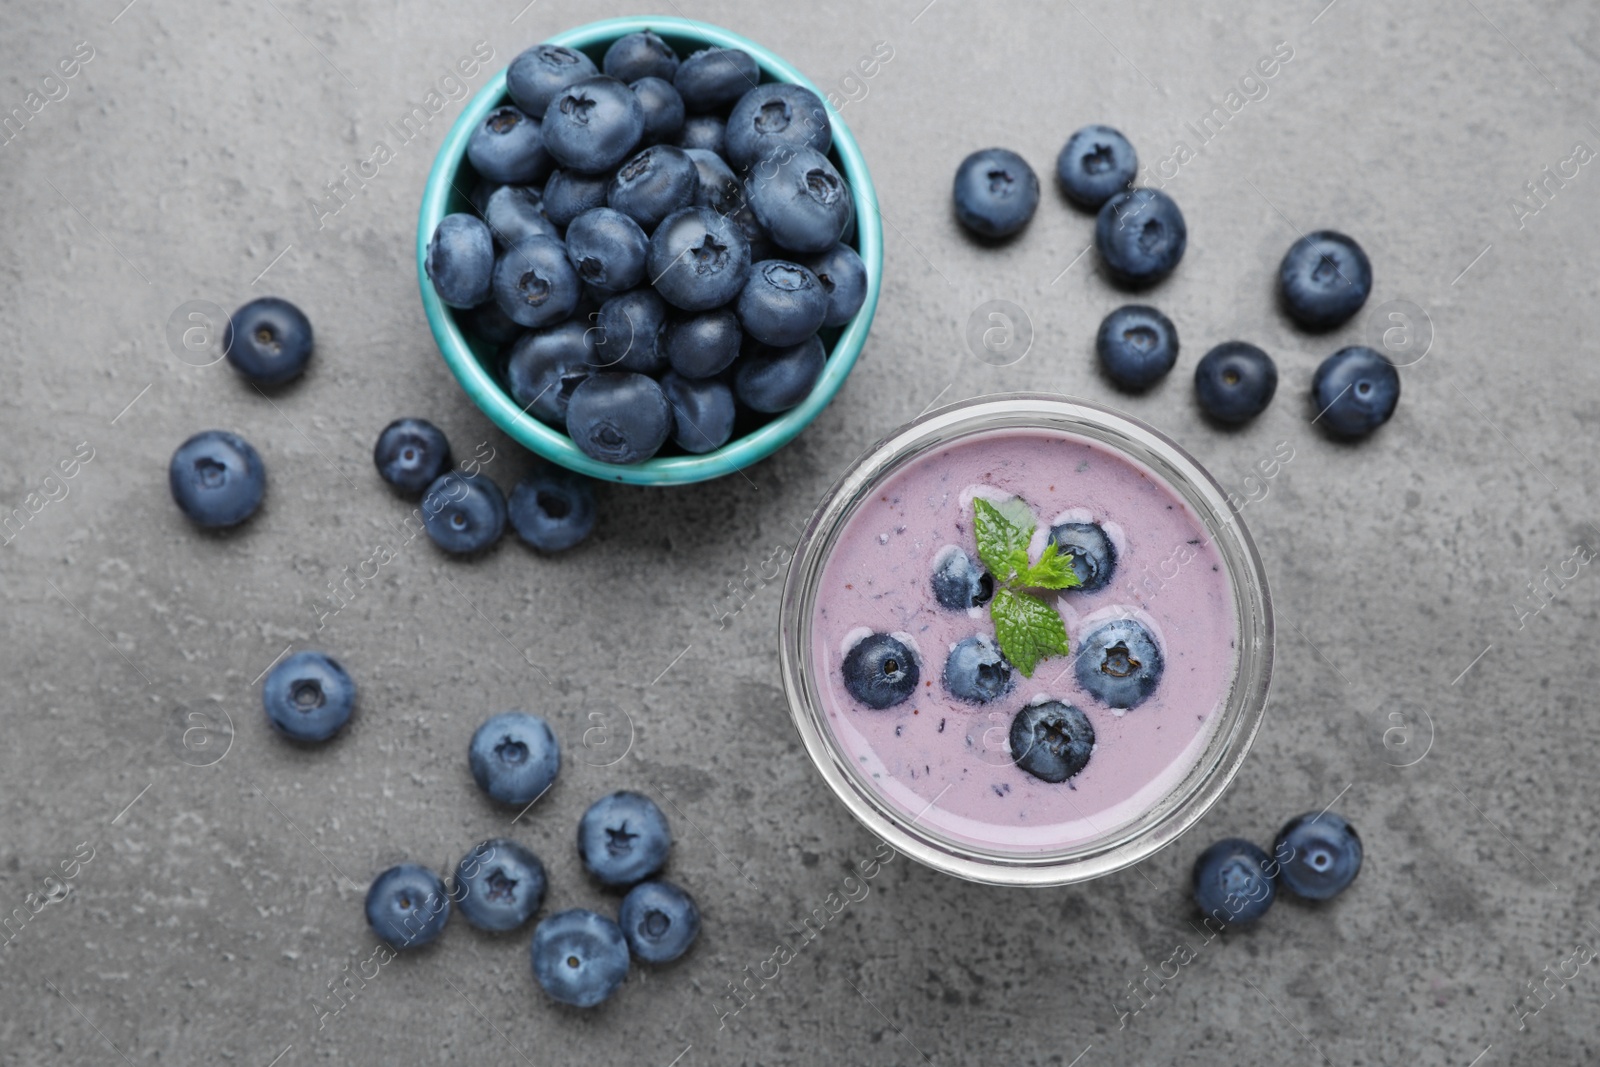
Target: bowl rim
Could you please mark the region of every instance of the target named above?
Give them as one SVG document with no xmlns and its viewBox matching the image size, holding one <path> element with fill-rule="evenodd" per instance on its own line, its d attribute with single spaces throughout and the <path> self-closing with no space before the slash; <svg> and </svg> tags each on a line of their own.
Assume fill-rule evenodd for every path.
<svg viewBox="0 0 1600 1067">
<path fill-rule="evenodd" d="M 742 36 L 717 25 L 679 17 L 617 17 L 571 28 L 542 41 L 581 50 L 608 43 L 628 33 L 651 30 L 668 37 L 689 38 L 710 47 L 737 48 L 750 54 L 767 77 L 811 89 L 828 108 L 835 153 L 854 200 L 857 249 L 867 270 L 867 295 L 860 310 L 842 329 L 829 352 L 821 377 L 803 402 L 764 425 L 708 454 L 656 457 L 631 465 L 610 464 L 587 457 L 566 434 L 544 424 L 516 405 L 473 353 L 450 311 L 434 291 L 425 270 L 427 246 L 453 192 L 463 193 L 452 180 L 464 162 L 467 140 L 480 121 L 505 99 L 505 68 L 472 97 L 447 134 L 434 159 L 424 189 L 418 220 L 416 248 L 418 280 L 425 314 L 438 349 L 452 373 L 474 404 L 508 435 L 533 452 L 564 467 L 598 479 L 642 485 L 688 484 L 725 476 L 755 464 L 791 441 L 831 402 L 850 373 L 865 343 L 880 295 L 883 263 L 882 226 L 875 189 L 858 143 L 818 87 L 777 54 Z"/>
</svg>

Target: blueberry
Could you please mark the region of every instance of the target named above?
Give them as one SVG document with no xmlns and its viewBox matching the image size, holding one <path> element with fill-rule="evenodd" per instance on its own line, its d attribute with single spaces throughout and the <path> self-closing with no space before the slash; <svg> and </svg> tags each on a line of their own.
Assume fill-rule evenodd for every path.
<svg viewBox="0 0 1600 1067">
<path fill-rule="evenodd" d="M 959 699 L 971 703 L 987 703 L 1009 693 L 1015 684 L 1012 668 L 990 638 L 985 635 L 974 635 L 956 644 L 948 656 L 943 673 L 943 681 L 946 689 Z"/>
<path fill-rule="evenodd" d="M 480 177 L 468 195 L 468 200 L 474 211 L 481 216 L 485 212 L 488 201 L 494 192 L 503 187 L 504 184 Z"/>
<path fill-rule="evenodd" d="M 654 145 L 638 153 L 620 167 L 612 181 L 607 196 L 608 205 L 632 218 L 647 232 L 651 232 L 670 214 L 693 204 L 698 187 L 698 172 L 694 163 L 682 149 L 669 145 Z"/>
<path fill-rule="evenodd" d="M 649 29 L 625 35 L 617 39 L 607 49 L 601 62 L 604 73 L 625 82 L 630 82 L 647 77 L 672 80 L 679 65 L 679 58 L 674 50 L 658 35 Z"/>
<path fill-rule="evenodd" d="M 566 425 L 569 435 L 580 450 L 593 459 L 616 464 L 638 463 L 653 456 L 665 442 L 671 431 L 672 415 L 670 406 L 656 381 L 639 373 L 606 371 L 593 376 L 578 385 L 568 406 Z"/>
<path fill-rule="evenodd" d="M 953 197 L 957 218 L 968 230 L 982 237 L 992 239 L 1008 237 L 1019 232 L 1031 221 L 1039 201 L 1039 181 L 1031 166 L 1016 153 L 1002 148 L 992 148 L 974 152 L 967 156 L 958 167 L 953 184 Z"/>
<path fill-rule="evenodd" d="M 610 184 L 610 175 L 586 175 L 570 170 L 561 169 L 555 171 L 546 182 L 543 191 L 542 207 L 549 220 L 559 227 L 566 227 L 582 213 L 605 205 Z"/>
<path fill-rule="evenodd" d="M 712 151 L 700 149 L 684 149 L 685 153 L 695 165 L 697 173 L 697 186 L 693 202 L 697 206 L 707 207 L 720 215 L 733 215 L 745 207 L 743 184 L 721 156 Z"/>
<path fill-rule="evenodd" d="M 606 171 L 616 166 L 638 146 L 644 131 L 644 112 L 637 96 L 622 81 L 601 75 L 569 85 L 554 98 L 545 112 L 542 131 L 546 150 L 563 167 L 590 174 Z"/>
<path fill-rule="evenodd" d="M 750 89 L 741 96 L 729 115 L 726 128 L 726 155 L 731 165 L 743 169 L 784 149 L 806 146 L 826 154 L 832 145 L 831 124 L 822 100 L 810 90 L 792 83 L 770 82 Z"/>
<path fill-rule="evenodd" d="M 1200 407 L 1211 417 L 1226 423 L 1241 423 L 1258 415 L 1268 406 L 1276 390 L 1278 376 L 1275 364 L 1269 355 L 1257 346 L 1241 341 L 1230 341 L 1217 345 L 1200 360 L 1195 369 L 1195 386 Z"/>
<path fill-rule="evenodd" d="M 1071 553 L 1072 567 L 1081 584 L 1077 588 L 1085 592 L 1092 592 L 1106 587 L 1110 582 L 1116 566 L 1116 549 L 1103 529 L 1098 523 L 1068 522 L 1053 526 L 1046 540 L 1057 545 L 1059 554 Z"/>
<path fill-rule="evenodd" d="M 172 456 L 169 466 L 169 487 L 175 502 L 190 520 L 203 527 L 230 527 L 245 521 L 259 508 L 265 492 L 266 478 L 264 466 L 257 451 L 241 437 L 223 430 L 209 430 L 194 435 L 181 444 Z"/>
<path fill-rule="evenodd" d="M 495 483 L 483 475 L 450 471 L 436 479 L 423 496 L 424 526 L 430 538 L 442 549 L 453 554 L 470 554 L 488 548 L 500 539 L 506 523 L 506 508 L 503 494 Z"/>
<path fill-rule="evenodd" d="M 594 802 L 583 815 L 578 828 L 578 850 L 585 868 L 604 885 L 612 887 L 628 886 L 655 875 L 665 864 L 672 840 L 666 817 L 651 799 L 637 792 L 622 791 L 607 795 Z"/>
<path fill-rule="evenodd" d="M 231 366 L 248 380 L 259 385 L 272 386 L 283 384 L 299 376 L 304 370 L 313 353 L 313 332 L 309 320 L 294 304 L 277 297 L 263 297 L 249 302 L 235 311 L 224 328 L 223 349 Z"/>
<path fill-rule="evenodd" d="M 579 216 L 569 225 L 566 236 L 566 255 L 579 278 L 585 283 L 606 292 L 619 292 L 633 288 L 643 279 L 649 239 L 638 223 L 627 215 L 608 207 L 593 209 Z"/>
<path fill-rule="evenodd" d="M 1095 698 L 1113 708 L 1130 709 L 1138 706 L 1154 693 L 1164 671 L 1164 658 L 1151 633 L 1141 623 L 1132 619 L 1117 619 L 1100 626 L 1080 641 L 1074 662 L 1078 683 Z"/>
<path fill-rule="evenodd" d="M 732 436 L 736 410 L 732 390 L 723 382 L 715 379 L 693 380 L 685 378 L 674 372 L 668 372 L 661 380 L 661 387 L 672 410 L 673 420 L 672 437 L 679 447 L 690 454 L 705 454 L 722 447 Z"/>
<path fill-rule="evenodd" d="M 513 930 L 523 925 L 542 905 L 547 885 L 545 869 L 538 856 L 520 844 L 507 838 L 496 838 L 480 842 L 457 863 L 454 876 L 453 898 L 465 921 L 479 929 L 496 932 Z"/>
<path fill-rule="evenodd" d="M 696 51 L 681 62 L 674 76 L 674 83 L 690 112 L 710 112 L 719 110 L 733 103 L 759 83 L 760 71 L 752 56 L 740 49 L 711 48 Z"/>
<path fill-rule="evenodd" d="M 826 156 L 806 146 L 783 150 L 756 163 L 749 172 L 746 195 L 755 218 L 778 246 L 795 253 L 821 253 L 838 243 L 852 217 L 850 189 Z"/>
<path fill-rule="evenodd" d="M 593 332 L 585 327 L 582 320 L 570 320 L 556 326 L 524 333 L 505 353 L 502 364 L 502 378 L 512 399 L 525 410 L 548 425 L 565 427 L 567 408 L 574 389 L 596 371 L 597 351 Z"/>
<path fill-rule="evenodd" d="M 356 696 L 356 687 L 347 673 L 335 660 L 320 652 L 299 651 L 279 662 L 265 676 L 262 693 L 263 707 L 272 726 L 285 737 L 304 742 L 323 742 L 334 736 L 350 719 Z"/>
<path fill-rule="evenodd" d="M 738 298 L 737 313 L 745 334 L 764 344 L 781 347 L 799 344 L 819 330 L 827 312 L 828 300 L 820 282 L 808 268 L 792 262 L 775 259 L 753 264 L 747 281 Z"/>
<path fill-rule="evenodd" d="M 1325 811 L 1300 815 L 1290 821 L 1279 831 L 1273 852 L 1280 862 L 1279 877 L 1285 887 L 1300 897 L 1318 901 L 1331 899 L 1350 885 L 1359 873 L 1363 859 L 1363 847 L 1355 829 L 1337 813 Z"/>
<path fill-rule="evenodd" d="M 965 610 L 985 604 L 992 598 L 995 586 L 992 576 L 977 562 L 958 546 L 950 545 L 941 550 L 935 558 L 932 586 L 935 597 L 940 605 L 951 610 Z"/>
<path fill-rule="evenodd" d="M 1325 230 L 1305 235 L 1294 243 L 1286 253 L 1279 266 L 1279 290 L 1284 306 L 1292 318 L 1302 327 L 1313 330 L 1328 330 L 1347 322 L 1365 302 L 1372 287 L 1372 269 L 1367 256 L 1355 241 L 1342 233 Z"/>
<path fill-rule="evenodd" d="M 911 697 L 916 690 L 921 674 L 916 658 L 908 647 L 897 638 L 883 633 L 873 633 L 861 639 L 845 655 L 841 669 L 846 690 L 859 702 L 873 709 L 883 709 L 900 704 Z"/>
<path fill-rule="evenodd" d="M 725 147 L 725 121 L 713 115 L 690 115 L 685 120 L 684 125 L 676 141 L 677 145 L 685 149 L 701 149 L 721 154 Z"/>
<path fill-rule="evenodd" d="M 864 262 L 856 251 L 848 245 L 837 243 L 827 251 L 801 260 L 817 277 L 827 295 L 827 307 L 823 322 L 824 327 L 839 327 L 848 323 L 865 303 L 868 289 L 868 277 Z"/>
<path fill-rule="evenodd" d="M 685 378 L 698 379 L 714 377 L 731 366 L 741 350 L 743 335 L 737 315 L 730 309 L 722 308 L 675 319 L 667 324 L 664 341 L 665 354 L 674 371 Z"/>
<path fill-rule="evenodd" d="M 471 308 L 486 302 L 492 295 L 491 283 L 494 264 L 494 241 L 488 226 L 477 216 L 456 212 L 441 219 L 429 243 L 424 262 L 425 271 L 441 301 L 453 308 Z"/>
<path fill-rule="evenodd" d="M 493 274 L 494 296 L 502 311 L 515 322 L 528 327 L 546 326 L 567 319 L 576 307 L 580 291 L 579 280 L 567 258 L 562 242 L 543 236 L 533 236 L 505 250 L 496 261 Z"/>
<path fill-rule="evenodd" d="M 642 961 L 657 964 L 669 962 L 682 956 L 697 938 L 701 924 L 699 911 L 692 898 L 683 890 L 670 882 L 652 881 L 639 884 L 627 893 L 619 909 L 619 924 L 633 954 Z"/>
<path fill-rule="evenodd" d="M 517 107 L 506 105 L 492 110 L 473 131 L 467 143 L 467 158 L 479 174 L 492 181 L 517 184 L 536 182 L 544 178 L 551 170 L 551 159 L 544 146 L 540 123 Z"/>
<path fill-rule="evenodd" d="M 441 430 L 429 421 L 417 418 L 402 418 L 391 422 L 380 434 L 374 450 L 374 462 L 382 478 L 400 492 L 411 495 L 419 494 L 450 466 L 451 454 L 447 439 Z"/>
<path fill-rule="evenodd" d="M 1011 755 L 1017 768 L 1043 781 L 1054 783 L 1063 782 L 1081 772 L 1090 760 L 1095 744 L 1095 732 L 1089 719 L 1079 708 L 1057 701 L 1046 701 L 1027 705 L 1013 717 L 1008 736 Z"/>
<path fill-rule="evenodd" d="M 514 103 L 530 115 L 543 116 L 550 103 L 562 90 L 575 83 L 591 77 L 598 73 L 597 67 L 585 54 L 569 48 L 551 44 L 540 44 L 528 48 L 514 59 L 506 70 L 506 88 Z"/>
<path fill-rule="evenodd" d="M 1400 380 L 1397 370 L 1385 355 L 1365 346 L 1350 346 L 1342 349 L 1327 358 L 1319 366 L 1312 381 L 1312 394 L 1322 423 L 1336 436 L 1351 438 L 1365 436 L 1387 421 L 1395 410 L 1400 394 Z"/>
<path fill-rule="evenodd" d="M 450 897 L 443 880 L 434 872 L 416 863 L 403 863 L 385 870 L 373 880 L 365 900 L 365 916 L 374 934 L 397 950 L 418 948 L 436 939 L 443 930 L 450 916 Z"/>
<path fill-rule="evenodd" d="M 530 546 L 547 553 L 561 552 L 573 547 L 588 537 L 595 525 L 596 511 L 592 481 L 584 476 L 553 466 L 544 466 L 527 475 L 514 487 L 508 502 L 509 520 L 517 535 Z"/>
<path fill-rule="evenodd" d="M 761 413 L 774 414 L 789 410 L 803 401 L 811 392 L 825 366 L 825 351 L 819 338 L 814 335 L 799 344 L 782 348 L 755 346 L 749 354 L 739 361 L 734 383 L 737 399 L 747 407 Z"/>
<path fill-rule="evenodd" d="M 1179 350 L 1178 334 L 1173 323 L 1157 309 L 1142 305 L 1125 305 L 1110 312 L 1101 323 L 1096 340 L 1096 349 L 1101 365 L 1114 382 L 1125 389 L 1137 391 L 1147 389 L 1163 378 L 1175 364 Z"/>
<path fill-rule="evenodd" d="M 680 95 L 670 82 L 659 77 L 650 76 L 631 81 L 628 86 L 638 98 L 644 114 L 643 142 L 647 144 L 665 143 L 670 145 L 678 137 L 685 120 L 685 106 Z"/>
<path fill-rule="evenodd" d="M 594 332 L 595 350 L 592 360 L 595 366 L 615 370 L 633 371 L 655 377 L 666 368 L 665 331 L 667 327 L 667 309 L 665 303 L 653 289 L 642 287 L 610 297 L 604 302 L 595 318 L 598 330 Z"/>
<path fill-rule="evenodd" d="M 511 247 L 532 236 L 543 236 L 560 239 L 560 230 L 545 214 L 542 206 L 543 198 L 539 190 L 531 186 L 505 185 L 496 189 L 484 204 L 483 217 L 497 247 Z"/>
<path fill-rule="evenodd" d="M 1136 287 L 1151 285 L 1165 277 L 1178 265 L 1186 249 L 1187 231 L 1183 215 L 1173 200 L 1162 191 L 1140 188 L 1117 194 L 1102 205 L 1096 221 L 1095 240 L 1101 259 L 1111 277 L 1125 286 Z"/>
<path fill-rule="evenodd" d="M 1130 188 L 1138 169 L 1137 155 L 1129 141 L 1116 129 L 1102 125 L 1090 125 L 1077 130 L 1068 140 L 1057 158 L 1057 176 L 1063 191 L 1070 201 L 1082 207 L 1097 210 L 1111 197 Z"/>
<path fill-rule="evenodd" d="M 476 729 L 469 744 L 469 763 L 475 782 L 493 799 L 509 805 L 525 807 L 541 796 L 553 785 L 560 768 L 561 758 L 559 745 L 547 722 L 541 717 L 521 711 L 508 711 L 490 717 Z"/>
<path fill-rule="evenodd" d="M 652 235 L 647 270 L 657 292 L 672 306 L 689 311 L 704 311 L 727 304 L 738 295 L 748 277 L 750 269 L 750 249 L 746 238 L 730 220 L 705 207 L 690 207 L 681 210 L 663 220 Z"/>
<path fill-rule="evenodd" d="M 524 333 L 524 327 L 510 319 L 500 308 L 493 299 L 474 308 L 457 310 L 456 317 L 460 328 L 469 335 L 482 340 L 495 348 L 508 344 Z"/>
<path fill-rule="evenodd" d="M 530 948 L 533 973 L 541 988 L 553 999 L 561 1003 L 582 1008 L 593 1008 L 609 998 L 622 984 L 629 968 L 629 951 L 621 929 L 610 919 L 585 909 L 569 909 L 542 919 L 536 928 Z"/>
<path fill-rule="evenodd" d="M 1271 857 L 1252 842 L 1236 838 L 1227 838 L 1212 844 L 1196 859 L 1193 870 L 1193 885 L 1195 902 L 1205 917 L 1215 919 L 1223 923 L 1246 923 L 1258 920 L 1268 911 L 1276 896 L 1276 886 L 1271 872 L 1275 864 Z"/>
</svg>

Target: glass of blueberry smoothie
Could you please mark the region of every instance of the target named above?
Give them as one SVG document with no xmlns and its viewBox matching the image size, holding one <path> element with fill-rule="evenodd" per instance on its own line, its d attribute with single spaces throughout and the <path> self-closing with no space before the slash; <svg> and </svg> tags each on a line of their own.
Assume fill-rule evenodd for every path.
<svg viewBox="0 0 1600 1067">
<path fill-rule="evenodd" d="M 1010 394 L 964 402 L 919 418 L 878 443 L 828 492 L 797 544 L 783 595 L 781 660 L 787 697 L 805 748 L 830 787 L 863 824 L 901 852 L 940 870 L 985 883 L 1035 885 L 1075 882 L 1117 870 L 1152 854 L 1198 820 L 1236 774 L 1263 717 L 1271 670 L 1274 626 L 1265 575 L 1253 542 L 1216 481 L 1172 440 L 1127 415 L 1085 401 L 1050 395 Z"/>
</svg>

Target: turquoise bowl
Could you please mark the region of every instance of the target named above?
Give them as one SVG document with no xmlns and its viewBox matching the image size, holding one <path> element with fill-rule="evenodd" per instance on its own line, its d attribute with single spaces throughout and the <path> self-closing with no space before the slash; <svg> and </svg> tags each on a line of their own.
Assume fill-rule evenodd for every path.
<svg viewBox="0 0 1600 1067">
<path fill-rule="evenodd" d="M 882 228 L 875 190 L 859 146 L 835 113 L 830 113 L 834 143 L 830 157 L 852 190 L 855 212 L 853 244 L 866 266 L 868 295 L 854 319 L 838 330 L 824 332 L 824 342 L 834 333 L 822 375 L 805 401 L 759 428 L 708 454 L 664 456 L 631 465 L 613 465 L 588 458 L 565 434 L 525 413 L 505 391 L 495 376 L 495 349 L 464 336 L 453 311 L 439 300 L 424 270 L 427 245 L 439 221 L 450 212 L 469 210 L 469 184 L 457 176 L 464 168 L 469 135 L 492 109 L 507 101 L 503 70 L 474 96 L 449 132 L 436 157 L 425 187 L 418 222 L 416 253 L 422 303 L 436 343 L 448 367 L 471 399 L 494 423 L 528 449 L 564 467 L 598 479 L 643 485 L 669 485 L 699 482 L 733 473 L 764 459 L 796 437 L 834 397 L 853 368 L 869 332 L 882 284 Z M 548 41 L 585 52 L 599 63 L 608 44 L 629 33 L 652 29 L 682 54 L 704 47 L 739 48 L 751 54 L 762 72 L 762 80 L 796 83 L 825 97 L 807 78 L 771 50 L 715 25 L 674 17 L 627 17 L 586 24 L 550 37 Z"/>
</svg>

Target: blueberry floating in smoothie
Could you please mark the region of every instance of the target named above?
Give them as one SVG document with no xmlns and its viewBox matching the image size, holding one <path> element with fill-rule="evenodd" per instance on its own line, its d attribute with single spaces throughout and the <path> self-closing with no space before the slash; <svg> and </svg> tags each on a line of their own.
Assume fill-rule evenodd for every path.
<svg viewBox="0 0 1600 1067">
<path fill-rule="evenodd" d="M 873 633 L 855 644 L 844 657 L 842 672 L 845 686 L 851 696 L 868 707 L 881 710 L 902 703 L 912 695 L 918 684 L 920 672 L 914 655 L 904 643 L 888 634 Z"/>
<path fill-rule="evenodd" d="M 1047 543 L 1055 544 L 1062 555 L 1071 555 L 1071 566 L 1080 583 L 1079 588 L 1087 593 L 1098 590 L 1109 584 L 1116 565 L 1116 550 L 1104 530 L 1097 522 L 1065 522 L 1052 527 Z"/>
<path fill-rule="evenodd" d="M 1141 623 L 1132 619 L 1117 619 L 1101 626 L 1084 638 L 1076 662 L 1076 674 L 1080 685 L 1098 699 L 1113 708 L 1130 709 L 1139 705 L 1155 691 L 1164 669 L 1163 656 L 1153 637 Z"/>
<path fill-rule="evenodd" d="M 1012 667 L 987 635 L 973 635 L 956 644 L 946 661 L 943 677 L 945 688 L 959 699 L 972 703 L 988 703 L 1010 692 L 1015 684 Z"/>
<path fill-rule="evenodd" d="M 1353 827 L 1337 813 L 1325 811 L 1297 816 L 1280 830 L 1275 843 L 1275 854 L 1282 858 L 1279 878 L 1284 886 L 1299 896 L 1312 900 L 1327 900 L 1341 892 L 1355 879 L 1362 865 L 1363 849 L 1360 839 Z"/>
<path fill-rule="evenodd" d="M 1095 732 L 1087 716 L 1079 708 L 1057 701 L 1047 701 L 1025 706 L 1013 719 L 1009 734 L 1011 754 L 1018 768 L 1044 781 L 1054 783 L 1063 782 L 1079 773 L 1088 763 L 1095 745 Z"/>
<path fill-rule="evenodd" d="M 990 600 L 994 592 L 994 581 L 991 575 L 958 546 L 951 545 L 942 550 L 936 561 L 932 582 L 935 598 L 941 606 L 954 610 L 961 610 L 981 606 Z"/>
</svg>

